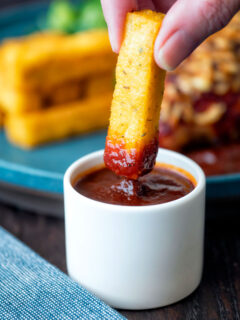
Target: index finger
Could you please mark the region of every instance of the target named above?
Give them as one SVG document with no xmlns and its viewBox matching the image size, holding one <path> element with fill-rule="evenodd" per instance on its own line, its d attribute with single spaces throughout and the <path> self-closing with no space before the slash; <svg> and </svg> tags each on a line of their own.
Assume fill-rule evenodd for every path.
<svg viewBox="0 0 240 320">
<path fill-rule="evenodd" d="M 126 14 L 129 12 L 137 9 L 137 0 L 101 0 L 104 16 L 108 26 L 109 36 L 112 48 L 114 52 L 118 53 L 121 45 L 124 26 Z"/>
</svg>

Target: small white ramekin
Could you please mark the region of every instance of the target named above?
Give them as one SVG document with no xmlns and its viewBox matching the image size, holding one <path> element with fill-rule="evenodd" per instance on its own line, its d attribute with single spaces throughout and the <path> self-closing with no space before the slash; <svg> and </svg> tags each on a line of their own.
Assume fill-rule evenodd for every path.
<svg viewBox="0 0 240 320">
<path fill-rule="evenodd" d="M 123 309 L 148 309 L 164 306 L 179 301 L 194 291 L 200 282 L 202 273 L 204 232 L 205 202 L 205 177 L 203 172 L 197 164 L 183 155 L 163 149 L 159 149 L 157 160 L 159 162 L 173 165 L 188 171 L 198 181 L 195 189 L 187 195 L 177 200 L 163 204 L 146 206 L 123 206 L 108 204 L 92 200 L 78 193 L 72 185 L 74 179 L 81 173 L 91 168 L 103 163 L 103 150 L 88 155 L 78 160 L 69 167 L 65 174 L 64 182 L 65 221 L 66 243 L 67 267 L 69 275 L 83 286 L 112 306 Z"/>
</svg>

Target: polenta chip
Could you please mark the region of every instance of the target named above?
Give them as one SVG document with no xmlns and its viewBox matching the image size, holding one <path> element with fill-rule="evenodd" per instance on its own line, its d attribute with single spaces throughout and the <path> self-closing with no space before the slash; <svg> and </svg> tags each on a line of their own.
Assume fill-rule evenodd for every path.
<svg viewBox="0 0 240 320">
<path fill-rule="evenodd" d="M 116 62 L 116 55 L 113 54 L 109 43 L 107 31 L 102 30 L 88 31 L 72 35 L 66 35 L 51 33 L 38 33 L 21 38 L 8 40 L 3 43 L 0 48 L 0 102 L 7 113 L 23 113 L 40 109 L 56 104 L 60 104 L 80 99 L 87 95 L 92 94 L 92 90 L 97 87 L 97 93 L 103 92 L 103 85 L 107 82 L 105 78 L 100 81 L 100 76 L 113 73 Z M 104 92 L 113 90 L 108 82 L 105 87 L 111 88 L 104 91 Z M 91 79 L 98 78 L 97 82 Z"/>
<path fill-rule="evenodd" d="M 41 96 L 35 93 L 24 91 L 19 91 L 4 87 L 4 85 L 3 84 L 0 88 L 0 102 L 2 106 L 3 109 L 7 112 L 21 113 L 22 112 L 31 111 L 39 109 L 42 107 L 42 101 Z"/>
<path fill-rule="evenodd" d="M 124 38 L 118 59 L 116 71 L 116 84 L 112 103 L 110 123 L 106 144 L 104 158 L 106 166 L 119 175 L 134 179 L 149 172 L 154 166 L 158 148 L 158 125 L 165 78 L 165 71 L 161 70 L 155 63 L 153 53 L 155 40 L 161 26 L 164 15 L 160 13 L 153 12 L 148 10 L 131 13 L 127 14 L 126 24 Z"/>
<path fill-rule="evenodd" d="M 30 91 L 8 88 L 0 80 L 0 103 L 5 111 L 9 113 L 24 113 L 29 112 L 59 104 L 63 104 L 74 101 L 77 101 L 83 98 L 92 96 L 104 93 L 113 92 L 114 86 L 114 79 L 113 72 L 109 73 L 102 73 L 94 75 L 90 78 L 82 79 L 81 81 L 77 81 L 67 82 L 58 86 L 53 88 L 48 92 L 43 93 L 39 92 L 38 93 L 31 90 Z"/>
<path fill-rule="evenodd" d="M 40 92 L 29 91 L 13 89 L 5 87 L 4 84 L 0 87 L 0 102 L 4 110 L 9 113 L 23 113 L 40 109 L 48 107 L 53 105 L 67 103 L 82 98 L 85 90 L 85 81 L 81 81 L 77 82 L 72 82 L 66 83 L 54 88 L 50 92 L 46 92 L 43 94 Z"/>
<path fill-rule="evenodd" d="M 0 130 L 3 124 L 3 113 L 1 111 L 0 109 Z"/>
<path fill-rule="evenodd" d="M 114 88 L 114 73 L 112 72 L 108 73 L 97 74 L 89 78 L 86 85 L 86 96 L 92 96 L 97 94 L 101 94 L 105 92 L 113 92 Z"/>
<path fill-rule="evenodd" d="M 17 115 L 11 114 L 6 117 L 5 127 L 8 138 L 13 143 L 24 148 L 32 148 L 38 145 L 48 142 L 58 140 L 83 133 L 89 132 L 107 127 L 109 118 L 112 93 L 102 95 L 85 99 L 78 102 L 70 103 L 49 108 L 50 109 L 41 110 L 29 113 Z"/>
<path fill-rule="evenodd" d="M 67 82 L 56 87 L 52 90 L 50 92 L 46 92 L 45 96 L 43 100 L 43 106 L 45 105 L 44 104 L 49 107 L 58 104 L 63 104 L 74 101 L 78 101 L 85 96 L 85 80 L 81 80 L 83 81 L 79 81 Z"/>
<path fill-rule="evenodd" d="M 40 92 L 49 91 L 51 88 L 63 83 L 88 77 L 93 74 L 110 71 L 115 67 L 116 56 L 112 53 L 108 38 L 107 32 L 103 30 L 90 31 L 82 32 L 72 35 L 65 35 L 46 33 L 42 33 L 23 38 L 6 41 L 1 48 L 1 69 L 3 70 L 4 78 L 9 87 L 27 90 L 40 90 Z"/>
</svg>

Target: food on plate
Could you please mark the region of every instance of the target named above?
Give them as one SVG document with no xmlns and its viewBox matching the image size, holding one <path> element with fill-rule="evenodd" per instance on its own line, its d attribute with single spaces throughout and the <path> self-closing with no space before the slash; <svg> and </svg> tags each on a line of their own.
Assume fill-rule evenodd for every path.
<svg viewBox="0 0 240 320">
<path fill-rule="evenodd" d="M 211 146 L 239 141 L 240 137 L 240 42 L 240 14 L 238 13 L 232 20 L 229 25 L 209 38 L 197 49 L 174 71 L 168 74 L 166 81 L 165 91 L 160 118 L 159 135 L 159 140 L 160 146 L 180 151 L 184 151 L 204 145 Z"/>
<path fill-rule="evenodd" d="M 109 91 L 113 92 L 115 84 L 114 83 L 114 76 L 113 72 L 109 72 L 111 73 L 103 73 L 90 78 L 88 80 L 86 88 L 86 95 L 88 96 L 92 96 L 100 93 L 100 94 L 104 92 L 109 92 Z"/>
<path fill-rule="evenodd" d="M 89 172 L 81 174 L 74 183 L 75 190 L 87 197 L 102 202 L 119 205 L 134 206 L 138 206 L 151 205 L 169 202 L 180 198 L 191 192 L 194 188 L 196 183 L 194 178 L 189 173 L 170 165 L 162 164 L 157 163 L 152 172 L 136 180 L 130 180 L 117 175 L 106 167 L 96 168 Z"/>
<path fill-rule="evenodd" d="M 79 81 L 72 81 L 63 83 L 59 86 L 55 86 L 52 90 L 47 91 L 43 94 L 35 92 L 20 91 L 6 88 L 3 83 L 0 90 L 0 99 L 2 104 L 7 112 L 12 113 L 21 113 L 50 107 L 56 104 L 60 104 L 78 100 L 87 96 L 91 96 L 105 92 L 113 91 L 114 87 L 114 83 L 113 81 L 114 77 L 113 72 L 101 73 L 97 74 Z"/>
<path fill-rule="evenodd" d="M 22 114 L 9 114 L 6 116 L 5 127 L 7 136 L 12 143 L 24 148 L 31 148 L 51 141 L 55 141 L 79 134 L 101 129 L 106 127 L 108 123 L 110 112 L 110 108 L 112 96 L 112 92 L 106 94 L 98 95 L 77 101 L 55 106 L 50 108 Z"/>
<path fill-rule="evenodd" d="M 65 35 L 51 32 L 34 34 L 21 38 L 4 41 L 0 49 L 0 104 L 6 115 L 5 129 L 8 137 L 11 142 L 23 148 L 31 148 L 49 142 L 66 138 L 70 136 L 93 131 L 107 127 L 109 118 L 111 101 L 114 85 L 114 73 L 116 61 L 116 55 L 112 52 L 109 41 L 107 31 L 101 30 L 95 30 L 72 35 Z"/>
<path fill-rule="evenodd" d="M 163 92 L 165 72 L 158 67 L 154 60 L 153 54 L 155 38 L 161 26 L 164 15 L 160 13 L 153 12 L 149 10 L 145 10 L 137 12 L 128 13 L 126 20 L 126 24 L 124 37 L 119 56 L 116 71 L 116 84 L 111 109 L 110 123 L 106 143 L 104 158 L 106 166 L 112 170 L 117 174 L 132 179 L 136 179 L 140 176 L 149 172 L 154 166 L 158 148 L 158 127 L 160 108 Z"/>
<path fill-rule="evenodd" d="M 0 109 L 0 130 L 3 124 L 3 113 L 1 111 Z"/>
<path fill-rule="evenodd" d="M 202 168 L 207 176 L 218 175 L 232 173 L 236 172 L 240 172 L 240 144 L 233 143 L 228 145 L 222 145 L 214 147 L 205 148 L 197 150 L 190 151 L 186 154 L 199 164 Z"/>
<path fill-rule="evenodd" d="M 43 99 L 42 98 L 39 94 L 31 92 L 22 92 L 19 90 L 12 89 L 5 86 L 3 76 L 0 70 L 0 102 L 5 112 L 13 112 L 17 113 L 22 112 L 27 112 L 25 111 L 40 109 L 42 105 L 41 100 Z"/>
<path fill-rule="evenodd" d="M 49 33 L 41 33 L 32 35 L 19 39 L 9 40 L 4 42 L 1 47 L 0 58 L 0 82 L 3 83 L 3 88 L 0 92 L 0 101 L 7 112 L 22 112 L 29 111 L 32 104 L 32 109 L 37 109 L 45 106 L 44 103 L 54 91 L 62 86 L 78 82 L 80 86 L 82 81 L 100 74 L 113 72 L 116 61 L 116 56 L 112 53 L 109 41 L 107 31 L 101 30 L 94 30 L 71 35 L 65 35 Z M 4 87 L 9 94 L 4 95 Z M 18 102 L 12 104 L 12 99 Z M 30 103 L 33 97 L 33 104 Z"/>
</svg>

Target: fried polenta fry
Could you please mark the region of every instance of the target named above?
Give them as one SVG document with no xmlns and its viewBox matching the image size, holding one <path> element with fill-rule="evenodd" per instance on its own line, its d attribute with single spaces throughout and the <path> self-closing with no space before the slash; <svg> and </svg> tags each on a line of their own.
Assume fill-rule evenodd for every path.
<svg viewBox="0 0 240 320">
<path fill-rule="evenodd" d="M 158 32 L 161 26 L 164 15 L 160 13 L 153 12 L 148 10 L 131 13 L 128 13 L 127 17 L 124 37 L 118 60 L 116 71 L 116 84 L 112 103 L 110 123 L 106 144 L 104 158 L 106 166 L 119 175 L 132 179 L 136 179 L 140 176 L 149 172 L 154 166 L 158 148 L 158 126 L 160 111 L 160 107 L 163 94 L 165 71 L 161 70 L 156 64 L 153 57 L 154 43 Z"/>
<path fill-rule="evenodd" d="M 21 113 L 22 112 L 31 111 L 42 108 L 42 100 L 40 95 L 31 92 L 23 91 L 19 91 L 4 87 L 4 85 L 3 84 L 0 88 L 0 102 L 2 106 L 3 109 L 7 112 Z"/>
<path fill-rule="evenodd" d="M 31 90 L 30 91 L 8 88 L 5 85 L 3 81 L 0 86 L 0 102 L 4 110 L 9 113 L 23 113 L 40 109 L 48 107 L 52 105 L 65 103 L 81 99 L 85 93 L 86 81 L 84 80 L 77 82 L 70 82 L 62 84 L 59 86 L 54 88 L 49 92 L 45 92 L 44 94 L 40 92 L 35 92 Z"/>
<path fill-rule="evenodd" d="M 54 141 L 73 136 L 78 134 L 85 133 L 107 127 L 109 118 L 112 93 L 111 93 L 89 98 L 76 102 L 57 106 L 46 109 L 24 114 L 15 115 L 11 114 L 6 117 L 5 127 L 8 138 L 14 144 L 24 148 L 31 148 L 47 142 Z"/>
<path fill-rule="evenodd" d="M 13 88 L 19 88 L 27 90 L 34 89 L 41 92 L 48 91 L 53 87 L 66 82 L 76 80 L 94 74 L 113 70 L 116 60 L 116 56 L 112 53 L 108 38 L 107 32 L 103 30 L 94 30 L 71 35 L 66 35 L 42 33 L 16 40 L 10 40 L 3 43 L 1 50 L 1 67 L 3 71 L 4 78 L 8 85 Z"/>
<path fill-rule="evenodd" d="M 74 101 L 77 101 L 84 97 L 85 93 L 86 81 L 82 80 L 80 81 L 69 82 L 61 85 L 55 88 L 45 95 L 43 103 L 43 105 L 50 106 L 58 104 L 63 104 Z"/>
<path fill-rule="evenodd" d="M 87 89 L 86 85 L 89 78 L 104 74 L 110 74 L 114 70 L 116 62 L 116 56 L 112 53 L 108 38 L 107 31 L 88 31 L 73 35 L 65 35 L 54 33 L 39 33 L 22 38 L 9 40 L 5 41 L 1 47 L 0 52 L 0 100 L 6 112 L 22 113 L 43 108 L 52 104 L 59 104 L 79 99 Z"/>
<path fill-rule="evenodd" d="M 0 130 L 3 125 L 3 119 L 4 117 L 2 112 L 1 111 L 0 109 Z"/>
<path fill-rule="evenodd" d="M 79 100 L 83 98 L 109 92 L 113 92 L 114 86 L 114 80 L 113 73 L 105 73 L 103 74 L 97 74 L 87 79 L 84 79 L 78 82 L 77 81 L 65 83 L 57 87 L 53 88 L 50 92 L 46 92 L 43 94 L 39 93 L 35 93 L 32 91 L 14 90 L 10 88 L 5 87 L 3 82 L 0 86 L 0 102 L 4 110 L 9 113 L 24 113 L 29 112 L 48 107 L 53 105 L 66 103 Z"/>
<path fill-rule="evenodd" d="M 87 82 L 86 89 L 86 95 L 88 96 L 92 96 L 97 94 L 101 94 L 105 92 L 113 92 L 114 88 L 114 76 L 113 72 L 109 73 L 97 74 L 96 75 L 89 78 Z"/>
</svg>

